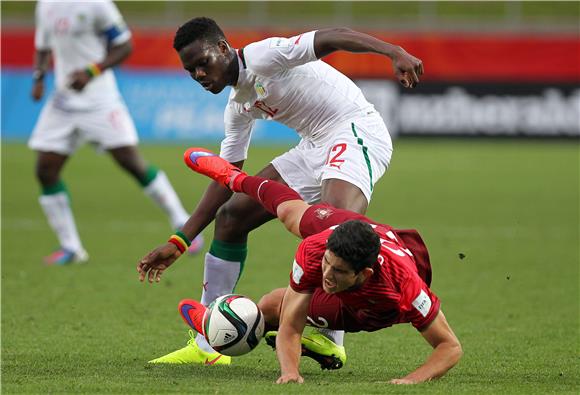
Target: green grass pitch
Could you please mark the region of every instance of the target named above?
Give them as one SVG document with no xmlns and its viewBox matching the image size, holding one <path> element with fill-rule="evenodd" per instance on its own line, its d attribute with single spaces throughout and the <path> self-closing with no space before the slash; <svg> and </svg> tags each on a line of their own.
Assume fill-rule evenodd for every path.
<svg viewBox="0 0 580 395">
<path fill-rule="evenodd" d="M 442 300 L 442 308 L 463 345 L 465 354 L 459 365 L 440 381 L 405 388 L 388 385 L 389 379 L 402 376 L 420 364 L 431 350 L 411 326 L 403 325 L 377 332 L 346 335 L 348 361 L 342 370 L 324 373 L 309 359 L 301 362 L 305 385 L 275 386 L 278 370 L 275 354 L 264 344 L 229 367 L 169 366 L 147 366 L 146 361 L 185 345 L 188 330 L 177 313 L 177 303 L 184 297 L 199 297 L 203 271 L 202 256 L 181 258 L 167 273 L 159 285 L 139 284 L 135 267 L 139 257 L 166 240 L 171 231 L 162 213 L 144 196 L 135 182 L 117 170 L 110 160 L 86 147 L 72 158 L 63 175 L 71 193 L 79 230 L 91 257 L 90 264 L 45 268 L 40 259 L 57 245 L 37 203 L 39 188 L 34 179 L 33 154 L 20 144 L 2 144 L 2 392 L 7 393 L 136 393 L 277 394 L 464 393 L 513 394 L 576 393 L 580 387 L 578 335 L 579 295 L 579 146 L 577 141 L 404 139 L 397 141 L 391 168 L 377 186 L 368 215 L 397 227 L 417 227 L 430 249 L 434 271 L 433 289 Z M 286 233 L 278 223 L 272 222 L 252 234 L 248 261 L 237 291 L 256 299 L 272 288 L 286 286 L 297 238 Z M 143 146 L 145 157 L 166 171 L 189 210 L 193 209 L 208 181 L 189 172 L 180 159 L 185 146 Z M 247 167 L 253 173 L 287 147 L 253 147 Z M 203 234 L 211 240 L 212 227 Z"/>
</svg>

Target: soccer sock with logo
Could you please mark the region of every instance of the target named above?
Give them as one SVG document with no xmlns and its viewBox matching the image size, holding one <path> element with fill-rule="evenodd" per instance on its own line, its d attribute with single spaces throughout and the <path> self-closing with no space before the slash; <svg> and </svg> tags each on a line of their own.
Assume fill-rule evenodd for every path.
<svg viewBox="0 0 580 395">
<path fill-rule="evenodd" d="M 232 293 L 243 270 L 247 254 L 247 243 L 229 243 L 217 240 L 213 240 L 210 249 L 205 258 L 203 288 L 201 303 L 207 306 L 215 299 L 225 294 Z M 201 349 L 207 352 L 214 352 L 202 335 L 198 334 L 196 338 L 196 342 Z"/>
<path fill-rule="evenodd" d="M 238 190 L 245 193 L 262 204 L 267 211 L 274 215 L 277 215 L 277 209 L 278 205 L 284 202 L 292 200 L 303 200 L 298 193 L 289 187 L 278 182 L 255 176 L 246 176 L 238 183 L 234 179 L 234 190 Z"/>
<path fill-rule="evenodd" d="M 334 330 L 323 328 L 316 328 L 319 332 L 339 346 L 343 346 L 344 340 L 344 334 L 345 332 L 341 330 Z"/>
<path fill-rule="evenodd" d="M 42 188 L 42 194 L 39 198 L 40 205 L 50 225 L 57 237 L 61 247 L 69 251 L 77 252 L 83 249 L 70 205 L 70 199 L 65 185 L 62 181 L 58 181 L 58 183 L 52 186 Z"/>
<path fill-rule="evenodd" d="M 177 229 L 182 227 L 189 218 L 189 215 L 184 208 L 180 200 L 165 173 L 151 166 L 147 170 L 144 178 L 139 180 L 143 188 L 145 194 L 149 196 L 169 217 L 172 227 Z"/>
</svg>

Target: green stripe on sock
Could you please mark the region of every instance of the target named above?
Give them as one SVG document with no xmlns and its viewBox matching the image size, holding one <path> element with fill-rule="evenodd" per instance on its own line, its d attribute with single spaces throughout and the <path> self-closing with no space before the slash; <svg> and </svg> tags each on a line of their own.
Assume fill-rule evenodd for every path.
<svg viewBox="0 0 580 395">
<path fill-rule="evenodd" d="M 147 187 L 156 177 L 159 170 L 155 167 L 153 166 L 149 166 L 146 170 L 145 174 L 142 179 L 138 180 L 142 187 Z"/>
<path fill-rule="evenodd" d="M 352 130 L 354 135 L 357 139 L 357 143 L 362 147 L 363 156 L 364 156 L 368 171 L 370 180 L 370 190 L 373 191 L 373 184 L 372 169 L 368 153 L 368 148 L 364 145 L 363 140 L 362 138 L 359 138 L 355 128 L 355 124 L 351 122 Z"/>
<path fill-rule="evenodd" d="M 68 193 L 66 186 L 60 179 L 57 183 L 51 186 L 42 186 L 42 195 L 52 195 L 63 192 Z"/>
<path fill-rule="evenodd" d="M 247 243 L 230 243 L 217 240 L 214 239 L 210 247 L 209 253 L 214 256 L 221 259 L 229 261 L 240 262 L 244 262 L 247 256 Z"/>
</svg>

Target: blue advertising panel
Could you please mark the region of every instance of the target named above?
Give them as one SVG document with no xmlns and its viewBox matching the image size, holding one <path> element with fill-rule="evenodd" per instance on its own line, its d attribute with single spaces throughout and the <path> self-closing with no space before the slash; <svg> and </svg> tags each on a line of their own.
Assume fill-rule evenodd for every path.
<svg viewBox="0 0 580 395">
<path fill-rule="evenodd" d="M 191 80 L 183 72 L 116 70 L 116 75 L 119 88 L 132 115 L 142 141 L 162 142 L 203 140 L 208 141 L 220 141 L 224 135 L 223 113 L 230 89 L 226 88 L 220 95 L 214 95 L 205 91 L 200 85 Z M 32 83 L 30 70 L 5 68 L 1 71 L 2 97 L 1 107 L 2 111 L 1 124 L 2 140 L 26 140 L 30 134 L 46 99 L 38 103 L 33 102 L 30 96 Z M 254 128 L 252 141 L 262 143 L 290 143 L 298 141 L 298 136 L 293 130 L 275 122 L 258 120 Z M 46 80 L 47 94 L 51 93 L 53 86 L 53 76 L 49 75 Z"/>
</svg>

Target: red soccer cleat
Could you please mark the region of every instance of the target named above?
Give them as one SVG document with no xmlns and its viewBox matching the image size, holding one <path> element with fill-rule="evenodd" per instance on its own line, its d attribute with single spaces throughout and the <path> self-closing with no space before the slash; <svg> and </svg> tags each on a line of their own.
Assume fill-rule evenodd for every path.
<svg viewBox="0 0 580 395">
<path fill-rule="evenodd" d="M 205 336 L 202 323 L 204 315 L 207 309 L 203 304 L 194 300 L 188 299 L 183 299 L 179 304 L 178 310 L 180 314 L 186 323 L 192 328 L 199 333 Z"/>
<path fill-rule="evenodd" d="M 196 172 L 211 178 L 232 191 L 237 192 L 233 187 L 234 185 L 233 181 L 238 175 L 242 175 L 246 176 L 247 174 L 238 168 L 209 150 L 202 148 L 194 147 L 186 150 L 184 154 L 184 161 L 189 168 Z"/>
</svg>

